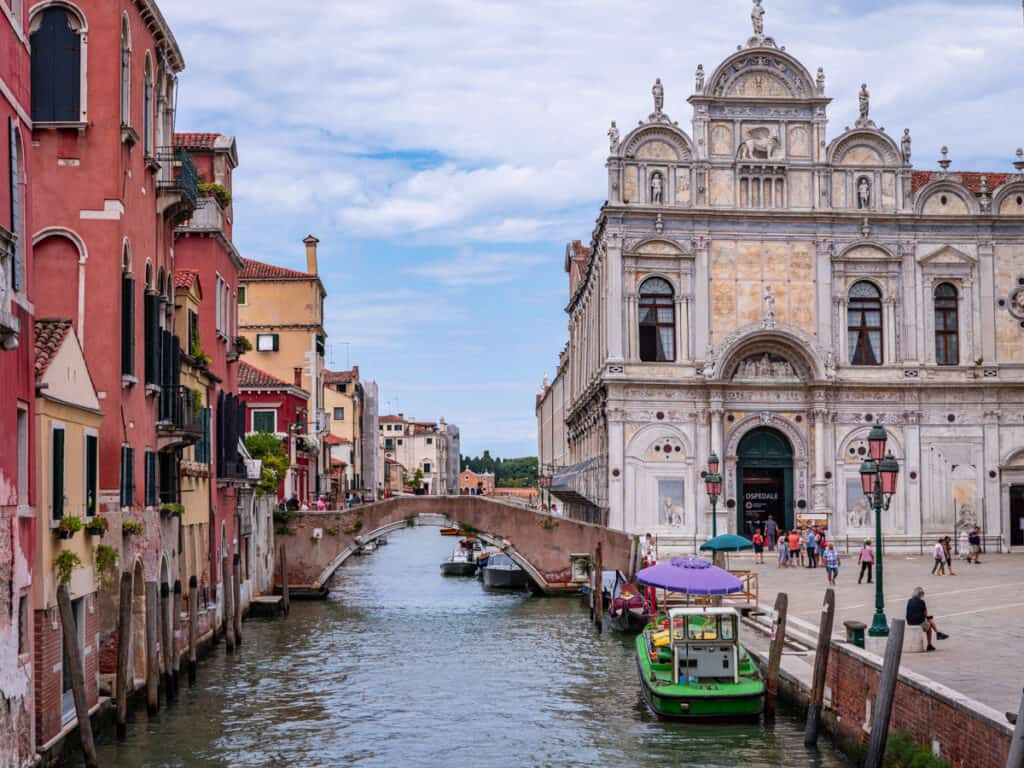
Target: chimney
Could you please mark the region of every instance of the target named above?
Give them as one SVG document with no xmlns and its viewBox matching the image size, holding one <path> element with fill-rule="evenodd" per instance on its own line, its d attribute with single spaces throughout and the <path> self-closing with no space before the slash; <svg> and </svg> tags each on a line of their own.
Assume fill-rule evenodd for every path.
<svg viewBox="0 0 1024 768">
<path fill-rule="evenodd" d="M 295 386 L 301 388 L 302 385 L 303 369 L 302 367 L 293 367 L 293 382 Z"/>
<path fill-rule="evenodd" d="M 306 247 L 307 273 L 314 276 L 318 274 L 317 249 L 318 239 L 312 235 L 308 235 L 303 241 Z"/>
</svg>

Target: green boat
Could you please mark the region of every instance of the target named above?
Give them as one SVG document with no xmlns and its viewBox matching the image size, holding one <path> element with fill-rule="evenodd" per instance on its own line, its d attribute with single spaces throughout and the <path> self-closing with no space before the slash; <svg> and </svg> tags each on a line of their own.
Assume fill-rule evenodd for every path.
<svg viewBox="0 0 1024 768">
<path fill-rule="evenodd" d="M 670 720 L 742 720 L 758 718 L 763 708 L 765 685 L 757 665 L 739 641 L 739 615 L 734 609 L 717 607 L 685 607 L 670 609 L 667 615 L 651 623 L 636 639 L 637 662 L 642 691 L 649 706 L 659 718 Z"/>
</svg>

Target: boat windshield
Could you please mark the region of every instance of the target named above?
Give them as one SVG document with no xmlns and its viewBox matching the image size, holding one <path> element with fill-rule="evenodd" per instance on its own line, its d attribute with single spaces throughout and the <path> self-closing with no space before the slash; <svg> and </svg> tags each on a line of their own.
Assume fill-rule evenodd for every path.
<svg viewBox="0 0 1024 768">
<path fill-rule="evenodd" d="M 713 641 L 732 641 L 736 638 L 735 627 L 735 617 L 730 615 L 696 614 L 687 616 L 677 617 L 672 620 L 673 626 L 673 641 L 679 643 Z"/>
<path fill-rule="evenodd" d="M 503 554 L 491 554 L 487 561 L 487 567 L 493 567 L 497 566 L 504 567 L 511 567 L 515 565 L 514 561 L 507 555 Z"/>
</svg>

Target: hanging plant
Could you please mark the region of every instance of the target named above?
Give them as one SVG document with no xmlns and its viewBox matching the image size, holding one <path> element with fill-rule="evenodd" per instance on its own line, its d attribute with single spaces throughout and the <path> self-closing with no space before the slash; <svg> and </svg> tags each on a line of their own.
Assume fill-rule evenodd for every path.
<svg viewBox="0 0 1024 768">
<path fill-rule="evenodd" d="M 237 336 L 235 339 L 235 346 L 236 352 L 240 355 L 252 350 L 252 344 L 246 336 Z"/>
<path fill-rule="evenodd" d="M 139 535 L 143 533 L 144 527 L 142 521 L 130 520 L 125 520 L 122 524 L 122 534 L 129 536 Z"/>
<path fill-rule="evenodd" d="M 66 585 L 70 584 L 72 572 L 74 568 L 81 565 L 81 561 L 78 555 L 68 550 L 64 550 L 54 559 L 54 564 L 58 579 L 59 584 Z"/>
<path fill-rule="evenodd" d="M 162 503 L 159 508 L 161 514 L 172 516 L 181 516 L 184 511 L 183 505 L 179 503 Z"/>
<path fill-rule="evenodd" d="M 222 184 L 214 182 L 200 182 L 197 186 L 201 195 L 208 197 L 214 197 L 223 209 L 227 207 L 231 204 L 231 194 Z"/>
<path fill-rule="evenodd" d="M 115 571 L 118 554 L 115 548 L 109 545 L 101 544 L 96 548 L 95 555 L 95 563 L 98 583 L 101 589 L 108 589 L 112 584 Z"/>
<path fill-rule="evenodd" d="M 60 521 L 56 529 L 60 538 L 64 539 L 68 539 L 72 538 L 74 534 L 81 530 L 83 526 L 81 519 L 75 516 L 65 516 Z"/>
<path fill-rule="evenodd" d="M 106 518 L 102 516 L 96 516 L 86 522 L 85 527 L 86 532 L 91 535 L 104 536 L 107 530 L 108 530 L 109 524 Z"/>
</svg>

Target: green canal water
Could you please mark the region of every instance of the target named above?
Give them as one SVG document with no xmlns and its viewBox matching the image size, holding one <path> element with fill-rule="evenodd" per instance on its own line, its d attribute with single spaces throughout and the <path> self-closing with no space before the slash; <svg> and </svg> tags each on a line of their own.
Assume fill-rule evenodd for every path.
<svg viewBox="0 0 1024 768">
<path fill-rule="evenodd" d="M 783 714 L 771 725 L 696 726 L 657 722 L 641 699 L 630 640 L 609 631 L 599 637 L 589 624 L 587 610 L 579 598 L 537 598 L 522 594 L 485 593 L 476 579 L 444 579 L 437 569 L 456 541 L 439 536 L 436 528 L 423 527 L 392 533 L 389 544 L 370 556 L 351 559 L 336 575 L 328 601 L 294 602 L 288 619 L 246 621 L 241 652 L 227 657 L 222 644 L 200 666 L 197 685 L 152 719 L 137 708 L 125 742 L 117 743 L 109 732 L 99 736 L 101 766 L 264 766 L 313 768 L 323 766 L 419 766 L 516 768 L 523 766 L 691 766 L 705 768 L 804 766 L 827 768 L 849 765 L 823 737 L 819 750 L 807 751 L 802 744 L 802 723 L 796 716 Z"/>
</svg>

